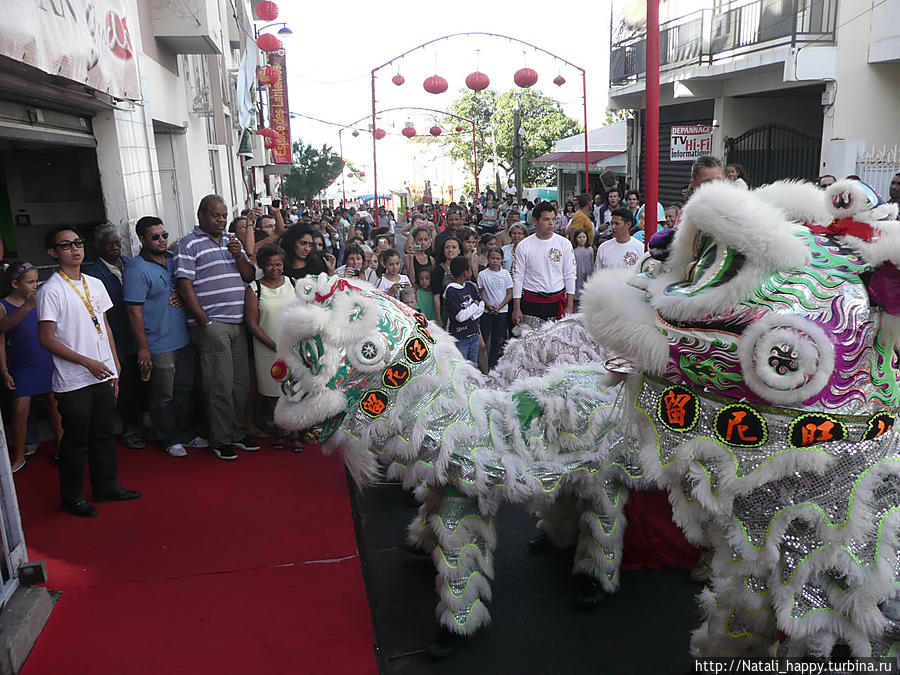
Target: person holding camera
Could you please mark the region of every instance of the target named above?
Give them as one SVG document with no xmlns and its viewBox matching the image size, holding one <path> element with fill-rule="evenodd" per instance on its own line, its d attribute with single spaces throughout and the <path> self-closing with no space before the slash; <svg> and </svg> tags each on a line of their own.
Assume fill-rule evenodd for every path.
<svg viewBox="0 0 900 675">
<path fill-rule="evenodd" d="M 379 279 L 376 285 L 377 290 L 381 291 L 398 299 L 401 289 L 410 288 L 412 285 L 407 275 L 401 274 L 402 260 L 399 252 L 394 249 L 388 249 L 382 252 L 380 260 L 385 272 Z"/>
<path fill-rule="evenodd" d="M 345 254 L 346 264 L 336 269 L 335 274 L 341 278 L 354 279 L 360 279 L 374 284 L 377 280 L 373 269 L 369 266 L 365 265 L 365 254 L 363 250 L 360 246 L 353 244 L 349 244 L 346 249 Z"/>
</svg>

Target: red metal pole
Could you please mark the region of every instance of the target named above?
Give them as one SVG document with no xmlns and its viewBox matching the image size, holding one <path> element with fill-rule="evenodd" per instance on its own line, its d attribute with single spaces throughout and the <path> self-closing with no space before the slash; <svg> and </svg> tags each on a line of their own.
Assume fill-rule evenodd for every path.
<svg viewBox="0 0 900 675">
<path fill-rule="evenodd" d="M 586 86 L 586 71 L 582 69 L 583 89 L 583 105 L 584 127 L 584 152 L 585 174 L 585 182 L 584 193 L 589 193 L 589 163 L 587 109 Z"/>
<path fill-rule="evenodd" d="M 343 129 L 339 129 L 339 148 L 341 159 L 341 169 L 342 191 L 342 207 L 346 207 L 346 193 L 345 189 L 344 168 L 344 159 L 342 147 L 342 133 Z"/>
<path fill-rule="evenodd" d="M 657 229 L 658 178 L 659 160 L 659 79 L 660 57 L 659 0 L 648 0 L 647 5 L 645 96 L 646 105 L 644 138 L 645 143 L 644 209 L 645 231 L 645 250 L 648 246 L 650 239 Z"/>
<path fill-rule="evenodd" d="M 473 168 L 475 188 L 475 200 L 477 200 L 480 193 L 479 188 L 479 182 L 477 164 L 477 153 L 476 130 L 476 126 L 474 122 L 472 122 L 473 150 Z"/>
<path fill-rule="evenodd" d="M 375 211 L 375 217 L 377 222 L 378 187 L 377 168 L 377 158 L 375 133 L 376 129 L 376 109 L 375 86 L 375 70 L 372 70 L 371 77 L 371 92 L 372 114 L 372 133 L 373 155 L 373 177 L 374 189 Z"/>
</svg>

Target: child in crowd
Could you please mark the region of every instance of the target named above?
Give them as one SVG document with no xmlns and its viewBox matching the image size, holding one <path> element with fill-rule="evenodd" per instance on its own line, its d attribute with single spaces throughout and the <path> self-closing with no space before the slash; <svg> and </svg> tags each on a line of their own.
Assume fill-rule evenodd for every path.
<svg viewBox="0 0 900 675">
<path fill-rule="evenodd" d="M 576 287 L 574 297 L 576 303 L 580 302 L 580 295 L 584 284 L 592 272 L 594 264 L 594 253 L 593 248 L 589 245 L 587 232 L 580 228 L 575 230 L 571 236 L 574 251 L 576 266 Z"/>
<path fill-rule="evenodd" d="M 399 295 L 400 301 L 413 309 L 418 309 L 418 291 L 410 287 L 402 288 Z M 433 307 L 431 300 L 431 294 L 428 292 L 428 305 Z"/>
<path fill-rule="evenodd" d="M 405 264 L 405 273 L 417 281 L 419 271 L 425 269 L 430 270 L 434 267 L 435 262 L 430 252 L 432 243 L 430 231 L 423 227 L 418 227 L 412 231 L 412 251 L 406 255 Z"/>
<path fill-rule="evenodd" d="M 375 288 L 393 297 L 397 298 L 402 289 L 411 287 L 411 283 L 406 275 L 400 273 L 402 262 L 400 253 L 394 249 L 387 249 L 382 254 L 381 259 L 381 263 L 385 270 L 383 275 L 378 280 Z"/>
<path fill-rule="evenodd" d="M 488 255 L 490 250 L 498 245 L 498 240 L 496 234 L 492 233 L 485 233 L 480 237 L 478 246 L 479 254 L 479 271 L 486 269 L 488 266 Z"/>
<path fill-rule="evenodd" d="M 499 359 L 501 351 L 508 336 L 507 329 L 507 320 L 508 306 L 511 301 L 513 284 L 510 273 L 502 268 L 503 258 L 503 251 L 495 246 L 488 251 L 488 267 L 478 274 L 478 287 L 485 304 L 485 311 L 480 320 L 482 335 L 489 348 L 488 359 L 488 370 L 493 369 Z"/>
<path fill-rule="evenodd" d="M 58 444 L 62 436 L 62 428 L 55 398 L 52 393 L 53 360 L 51 355 L 38 344 L 38 323 L 35 298 L 38 282 L 38 272 L 29 262 L 13 261 L 6 270 L 3 277 L 2 298 L 0 302 L 0 321 L 4 329 L 0 337 L 0 371 L 4 385 L 12 394 L 11 457 L 10 461 L 13 474 L 25 466 L 27 457 L 37 451 L 26 452 L 26 437 L 31 397 L 46 395 L 50 416 Z"/>
<path fill-rule="evenodd" d="M 477 247 L 478 243 L 477 235 L 474 230 L 468 227 L 460 227 L 457 232 L 457 236 L 463 247 L 461 255 L 469 261 L 473 275 L 477 275 L 479 268 L 479 259 Z"/>
<path fill-rule="evenodd" d="M 430 321 L 436 321 L 437 317 L 433 300 L 434 296 L 431 290 L 431 269 L 418 269 L 416 279 L 418 287 L 416 291 L 417 303 L 418 310 Z"/>
<path fill-rule="evenodd" d="M 472 270 L 468 258 L 464 256 L 457 256 L 450 261 L 450 270 L 453 280 L 447 287 L 443 294 L 449 317 L 448 331 L 457 341 L 457 346 L 463 356 L 477 367 L 478 361 L 479 328 L 478 320 L 484 312 L 484 304 L 475 285 L 471 282 Z"/>
</svg>

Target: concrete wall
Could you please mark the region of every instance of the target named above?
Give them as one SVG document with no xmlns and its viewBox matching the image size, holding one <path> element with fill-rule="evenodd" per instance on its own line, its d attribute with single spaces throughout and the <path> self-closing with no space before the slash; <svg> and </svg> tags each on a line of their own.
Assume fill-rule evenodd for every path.
<svg viewBox="0 0 900 675">
<path fill-rule="evenodd" d="M 843 0 L 839 3 L 836 72 L 836 84 L 834 88 L 834 103 L 826 109 L 823 127 L 823 143 L 821 172 L 841 176 L 856 172 L 854 149 L 897 145 L 900 141 L 900 128 L 897 123 L 897 112 L 900 108 L 900 62 L 886 63 L 868 63 L 868 56 L 873 17 L 871 0 Z"/>
</svg>

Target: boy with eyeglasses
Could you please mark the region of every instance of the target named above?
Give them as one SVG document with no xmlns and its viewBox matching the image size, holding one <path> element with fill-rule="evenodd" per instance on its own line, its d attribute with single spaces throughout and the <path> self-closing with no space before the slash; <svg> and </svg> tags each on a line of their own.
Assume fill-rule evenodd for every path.
<svg viewBox="0 0 900 675">
<path fill-rule="evenodd" d="M 97 515 L 97 509 L 86 501 L 82 486 L 86 459 L 89 460 L 93 501 L 124 501 L 138 498 L 141 493 L 125 489 L 116 482 L 117 472 L 113 435 L 119 368 L 114 341 L 106 315 L 112 303 L 101 281 L 82 273 L 80 267 L 84 257 L 84 242 L 76 230 L 68 226 L 57 226 L 46 233 L 45 243 L 49 256 L 59 263 L 59 268 L 40 288 L 36 297 L 39 326 L 38 340 L 41 346 L 53 355 L 54 367 L 52 386 L 62 420 L 63 434 L 59 447 L 59 474 L 63 509 L 76 516 L 91 517 Z"/>
<path fill-rule="evenodd" d="M 131 332 L 138 347 L 137 358 L 142 379 L 149 382 L 149 410 L 156 434 L 168 454 L 174 458 L 188 455 L 185 446 L 196 447 L 199 439 L 192 439 L 191 396 L 194 371 L 194 352 L 187 329 L 187 319 L 180 299 L 175 290 L 175 257 L 167 249 L 169 235 L 159 217 L 145 216 L 137 221 L 135 230 L 141 245 L 140 254 L 131 260 L 124 273 L 124 296 Z"/>
</svg>

